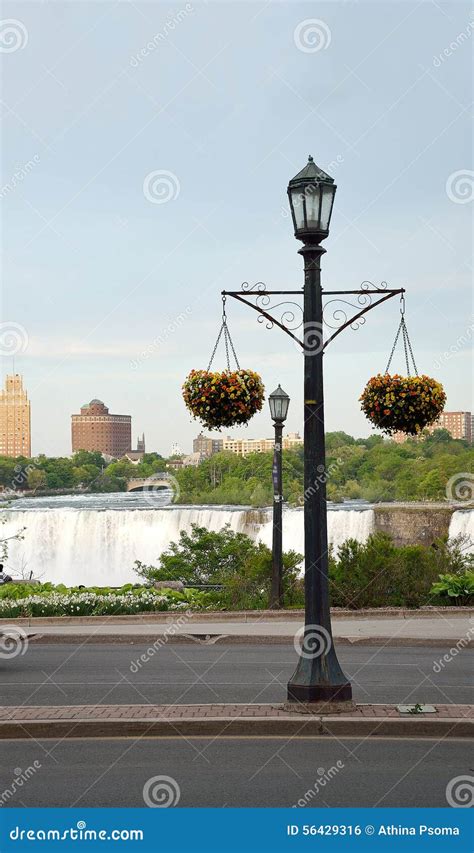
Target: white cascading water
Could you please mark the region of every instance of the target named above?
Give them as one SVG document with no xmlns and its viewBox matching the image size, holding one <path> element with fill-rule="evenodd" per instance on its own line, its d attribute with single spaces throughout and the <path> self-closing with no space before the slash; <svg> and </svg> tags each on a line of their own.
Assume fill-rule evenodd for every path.
<svg viewBox="0 0 474 853">
<path fill-rule="evenodd" d="M 452 515 L 449 528 L 449 538 L 452 539 L 458 536 L 463 536 L 466 541 L 465 547 L 467 552 L 474 553 L 474 510 L 457 510 Z"/>
<path fill-rule="evenodd" d="M 4 512 L 5 523 L 1 529 L 0 538 L 12 537 L 19 529 L 25 527 L 23 540 L 10 542 L 6 570 L 14 576 L 33 576 L 44 581 L 74 585 L 118 586 L 139 580 L 133 569 L 135 560 L 157 566 L 159 555 L 174 541 L 178 541 L 181 529 L 190 532 L 192 523 L 217 532 L 229 523 L 232 530 L 245 533 L 271 546 L 271 510 L 253 512 L 246 508 L 220 507 L 183 507 L 175 506 L 151 508 L 146 499 L 122 495 L 108 495 L 26 500 L 16 502 L 15 506 Z M 328 512 L 329 540 L 336 547 L 349 537 L 363 542 L 373 530 L 373 509 L 340 509 Z M 284 548 L 303 553 L 303 513 L 301 509 L 285 509 L 284 514 Z"/>
<path fill-rule="evenodd" d="M 172 542 L 178 540 L 181 529 L 190 532 L 193 523 L 211 530 L 219 530 L 228 522 L 234 531 L 241 531 L 245 525 L 245 511 L 221 511 L 208 508 L 121 510 L 104 510 L 70 509 L 38 510 L 6 513 L 8 519 L 1 532 L 2 538 L 14 535 L 22 526 L 26 527 L 23 540 L 10 542 L 7 569 L 12 575 L 28 576 L 33 570 L 33 576 L 44 581 L 74 585 L 120 586 L 130 582 L 138 582 L 139 578 L 133 570 L 136 559 L 148 564 L 157 565 L 159 556 Z"/>
<path fill-rule="evenodd" d="M 351 509 L 343 510 L 332 510 L 328 509 L 328 536 L 329 544 L 336 548 L 348 539 L 355 539 L 363 543 L 374 530 L 374 513 L 372 509 L 358 510 Z M 304 554 L 304 514 L 302 509 L 285 509 L 283 515 L 283 541 L 285 550 L 292 550 Z M 272 521 L 270 516 L 268 521 L 262 527 L 257 538 L 270 547 L 272 542 Z"/>
</svg>

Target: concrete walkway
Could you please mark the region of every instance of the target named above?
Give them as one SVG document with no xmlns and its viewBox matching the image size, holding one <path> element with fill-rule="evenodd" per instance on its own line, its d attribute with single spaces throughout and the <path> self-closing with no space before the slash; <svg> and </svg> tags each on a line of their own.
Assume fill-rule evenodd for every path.
<svg viewBox="0 0 474 853">
<path fill-rule="evenodd" d="M 287 611 L 274 617 L 268 613 L 216 614 L 190 614 L 172 612 L 136 617 L 98 617 L 53 619 L 49 618 L 0 620 L 0 633 L 7 627 L 18 626 L 34 642 L 116 642 L 133 641 L 150 642 L 162 636 L 168 642 L 184 641 L 227 642 L 294 642 L 296 635 L 303 625 L 303 617 L 300 612 L 293 614 Z M 349 615 L 333 614 L 333 635 L 338 642 L 372 644 L 446 646 L 460 645 L 460 649 L 470 645 L 474 636 L 474 618 L 470 610 L 453 609 L 445 611 L 389 611 L 385 614 Z"/>
</svg>

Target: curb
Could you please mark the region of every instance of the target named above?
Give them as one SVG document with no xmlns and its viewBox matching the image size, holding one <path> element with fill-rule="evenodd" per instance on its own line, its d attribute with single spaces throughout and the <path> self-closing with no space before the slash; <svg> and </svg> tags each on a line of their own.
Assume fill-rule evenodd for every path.
<svg viewBox="0 0 474 853">
<path fill-rule="evenodd" d="M 402 738 L 424 737 L 441 738 L 472 738 L 474 728 L 472 720 L 447 718 L 432 720 L 412 718 L 408 719 L 381 718 L 375 719 L 355 719 L 348 717 L 317 717 L 304 720 L 299 715 L 298 720 L 292 717 L 270 718 L 259 717 L 243 718 L 227 717 L 180 720 L 162 718 L 138 720 L 128 720 L 121 718 L 107 719 L 78 719 L 73 721 L 55 720 L 0 721 L 0 739 L 42 739 L 132 737 L 142 736 L 167 737 L 230 737 L 234 736 L 257 737 L 287 736 L 292 737 L 379 737 Z"/>
<path fill-rule="evenodd" d="M 0 625 L 13 623 L 30 627 L 93 624 L 97 625 L 116 624 L 139 624 L 143 622 L 154 622 L 168 624 L 170 617 L 183 611 L 160 611 L 158 612 L 147 612 L 130 615 L 104 616 L 23 617 L 8 618 L 0 617 Z M 474 616 L 474 608 L 469 606 L 448 606 L 416 609 L 396 608 L 380 608 L 357 610 L 331 609 L 331 616 L 335 622 L 338 618 L 371 619 L 398 618 L 402 619 L 425 618 L 434 618 L 448 614 L 455 617 Z M 196 622 L 239 621 L 254 623 L 269 620 L 274 621 L 294 619 L 300 622 L 304 619 L 304 609 L 293 610 L 225 611 L 192 611 L 191 620 Z"/>
<path fill-rule="evenodd" d="M 105 644 L 152 645 L 164 635 L 158 633 L 154 634 L 137 634 L 133 635 L 115 634 L 39 634 L 28 634 L 28 642 L 35 645 L 45 645 L 68 644 L 74 645 L 91 644 Z M 294 645 L 294 635 L 282 635 L 214 634 L 195 634 L 176 635 L 166 637 L 165 645 L 197 644 L 205 646 L 222 645 Z M 455 640 L 439 638 L 379 637 L 339 637 L 335 635 L 334 640 L 338 646 L 352 646 L 417 647 L 449 649 L 455 644 Z M 465 643 L 464 648 L 470 648 L 474 647 L 474 641 L 469 640 Z"/>
</svg>

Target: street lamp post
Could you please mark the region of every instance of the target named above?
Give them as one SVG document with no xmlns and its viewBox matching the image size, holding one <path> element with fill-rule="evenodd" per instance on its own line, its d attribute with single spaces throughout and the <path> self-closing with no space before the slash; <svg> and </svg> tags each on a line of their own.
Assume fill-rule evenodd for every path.
<svg viewBox="0 0 474 853">
<path fill-rule="evenodd" d="M 310 156 L 307 166 L 291 180 L 288 187 L 288 193 L 296 238 L 304 243 L 299 251 L 304 260 L 303 324 L 304 332 L 304 527 L 305 562 L 305 625 L 302 652 L 295 672 L 288 683 L 288 697 L 290 701 L 304 702 L 350 700 L 352 696 L 351 686 L 341 669 L 333 643 L 329 602 L 327 513 L 325 480 L 326 474 L 323 382 L 323 314 L 320 259 L 326 250 L 319 244 L 329 235 L 329 227 L 336 188 L 333 179 L 319 168 Z"/>
<path fill-rule="evenodd" d="M 272 540 L 272 574 L 270 598 L 270 608 L 275 609 L 281 606 L 283 593 L 282 582 L 283 567 L 282 546 L 282 506 L 283 502 L 282 485 L 282 441 L 283 425 L 287 416 L 290 399 L 280 386 L 269 396 L 269 404 L 271 416 L 274 423 L 274 429 L 275 435 L 273 469 L 272 473 L 273 481 L 273 517 Z"/>
<path fill-rule="evenodd" d="M 302 347 L 304 356 L 304 534 L 305 556 L 305 620 L 303 644 L 297 667 L 288 684 L 288 698 L 290 702 L 305 702 L 349 701 L 352 696 L 351 687 L 339 664 L 333 643 L 329 603 L 328 552 L 327 522 L 323 374 L 323 350 L 347 328 L 357 328 L 365 322 L 365 314 L 395 296 L 405 294 L 404 288 L 388 288 L 384 281 L 379 287 L 365 280 L 358 290 L 322 291 L 320 258 L 326 251 L 320 244 L 328 235 L 336 188 L 334 180 L 314 163 L 310 156 L 307 165 L 289 182 L 288 191 L 295 236 L 303 245 L 299 252 L 304 257 L 304 286 L 302 290 L 268 290 L 262 281 L 251 287 L 246 281 L 240 291 L 222 291 L 222 296 L 230 296 L 258 312 L 260 322 L 265 321 L 268 328 L 278 327 Z M 278 319 L 272 312 L 286 304 L 279 301 L 282 295 L 297 298 L 303 296 L 303 341 L 295 333 L 299 326 L 293 324 L 296 303 L 292 301 Z M 329 327 L 334 330 L 323 342 L 323 297 L 333 296 L 346 307 L 334 312 Z M 276 305 L 271 304 L 273 296 L 278 297 Z M 352 296 L 355 302 L 340 297 Z M 347 308 L 356 311 L 351 317 Z"/>
</svg>

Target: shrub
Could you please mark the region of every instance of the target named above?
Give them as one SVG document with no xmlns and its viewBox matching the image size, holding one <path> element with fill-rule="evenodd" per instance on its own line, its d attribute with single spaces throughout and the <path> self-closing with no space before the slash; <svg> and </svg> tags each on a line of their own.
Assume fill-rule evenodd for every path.
<svg viewBox="0 0 474 853">
<path fill-rule="evenodd" d="M 461 541 L 444 542 L 440 540 L 431 548 L 420 545 L 396 547 L 390 537 L 385 534 L 374 534 L 364 544 L 350 539 L 340 546 L 336 556 L 331 555 L 330 564 L 331 605 L 352 608 L 398 606 L 417 607 L 433 603 L 433 585 L 441 572 L 463 573 L 472 560 L 472 556 L 463 553 Z"/>
<path fill-rule="evenodd" d="M 190 533 L 181 530 L 179 541 L 171 543 L 168 550 L 160 556 L 158 567 L 148 566 L 139 561 L 135 562 L 135 569 L 140 576 L 148 581 L 180 580 L 184 583 L 200 585 L 207 584 L 222 586 L 221 590 L 209 594 L 215 606 L 232 609 L 268 608 L 271 579 L 271 551 L 262 543 L 257 543 L 245 534 L 232 531 L 228 525 L 219 531 L 211 531 L 194 524 Z M 283 578 L 284 602 L 286 606 L 294 606 L 296 602 L 302 603 L 301 584 L 297 583 L 298 566 L 303 557 L 293 551 L 283 555 Z"/>
</svg>

